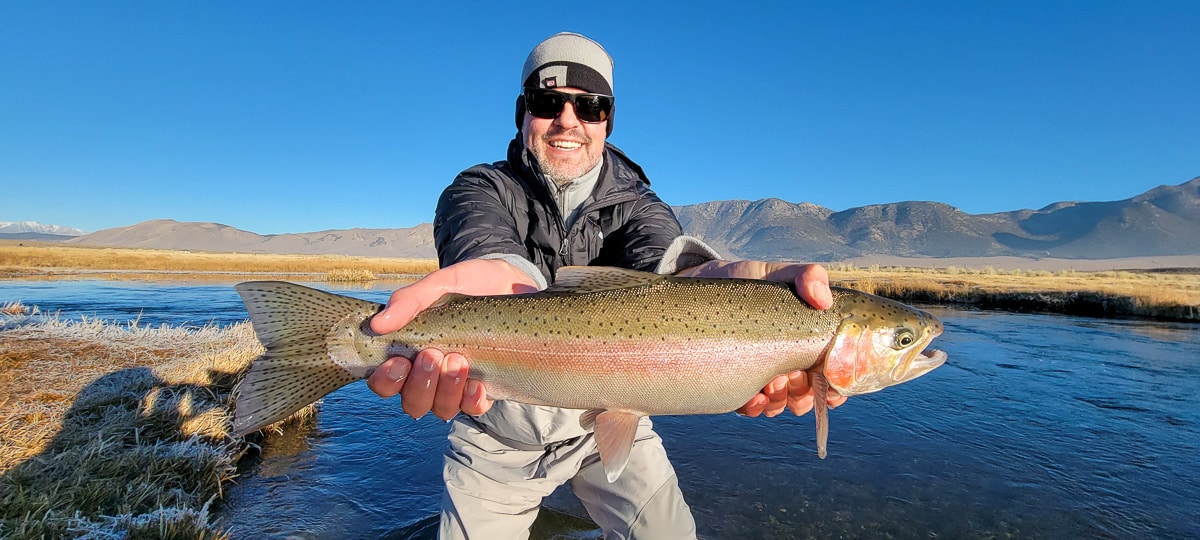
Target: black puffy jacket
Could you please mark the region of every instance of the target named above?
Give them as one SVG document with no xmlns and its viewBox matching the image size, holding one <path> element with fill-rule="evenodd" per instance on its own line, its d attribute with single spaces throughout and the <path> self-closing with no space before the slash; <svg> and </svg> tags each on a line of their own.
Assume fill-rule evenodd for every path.
<svg viewBox="0 0 1200 540">
<path fill-rule="evenodd" d="M 519 140 L 515 139 L 509 145 L 507 161 L 478 165 L 460 173 L 439 198 L 434 221 L 435 241 L 441 267 L 490 254 L 507 254 L 525 257 L 540 269 L 548 283 L 553 283 L 557 268 L 569 265 L 602 265 L 652 271 L 669 244 L 681 234 L 681 228 L 671 209 L 649 187 L 649 182 L 641 168 L 614 146 L 606 143 L 604 163 L 594 191 L 570 230 L 566 230 L 564 219 L 535 162 Z"/>
</svg>

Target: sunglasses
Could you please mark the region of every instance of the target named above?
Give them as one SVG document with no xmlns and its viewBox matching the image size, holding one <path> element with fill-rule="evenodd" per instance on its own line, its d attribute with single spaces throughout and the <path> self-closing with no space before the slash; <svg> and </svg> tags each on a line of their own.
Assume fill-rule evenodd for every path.
<svg viewBox="0 0 1200 540">
<path fill-rule="evenodd" d="M 569 93 L 546 89 L 525 89 L 524 98 L 526 110 L 534 117 L 545 119 L 554 119 L 563 111 L 566 102 L 571 102 L 574 108 L 576 117 L 581 121 L 587 123 L 600 123 L 608 119 L 612 112 L 614 100 L 613 96 L 589 93 Z"/>
</svg>

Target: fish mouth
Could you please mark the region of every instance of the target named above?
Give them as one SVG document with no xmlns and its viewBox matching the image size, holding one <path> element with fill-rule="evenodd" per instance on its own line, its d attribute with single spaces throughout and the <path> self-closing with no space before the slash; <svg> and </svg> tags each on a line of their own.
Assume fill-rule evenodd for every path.
<svg viewBox="0 0 1200 540">
<path fill-rule="evenodd" d="M 946 361 L 948 357 L 947 353 L 941 350 L 933 349 L 928 349 L 921 352 L 915 352 L 907 361 L 897 365 L 896 369 L 892 371 L 893 384 L 899 384 L 919 377 L 940 366 Z"/>
</svg>

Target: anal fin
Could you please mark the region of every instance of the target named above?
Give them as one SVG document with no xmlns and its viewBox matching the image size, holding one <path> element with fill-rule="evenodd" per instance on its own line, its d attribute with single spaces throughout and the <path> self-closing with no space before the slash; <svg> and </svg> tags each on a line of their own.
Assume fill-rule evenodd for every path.
<svg viewBox="0 0 1200 540">
<path fill-rule="evenodd" d="M 587 424 L 594 423 L 595 438 L 598 446 L 602 465 L 605 471 L 607 479 L 611 484 L 617 480 L 627 465 L 640 420 L 643 414 L 625 410 L 606 410 L 601 412 L 593 411 L 586 412 L 582 423 Z"/>
</svg>

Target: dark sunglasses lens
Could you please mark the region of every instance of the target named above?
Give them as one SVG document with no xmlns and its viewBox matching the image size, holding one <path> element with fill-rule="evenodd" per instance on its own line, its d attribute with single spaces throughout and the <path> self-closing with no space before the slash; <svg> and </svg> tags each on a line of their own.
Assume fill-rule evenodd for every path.
<svg viewBox="0 0 1200 540">
<path fill-rule="evenodd" d="M 612 100 L 607 96 L 595 94 L 585 94 L 581 95 L 575 95 L 574 99 L 575 111 L 578 118 L 582 121 L 592 123 L 597 123 L 602 122 L 608 118 L 612 105 Z"/>
<path fill-rule="evenodd" d="M 564 103 L 564 97 L 558 93 L 543 91 L 529 91 L 525 93 L 526 107 L 529 113 L 534 117 L 546 119 L 553 119 L 562 111 Z"/>
<path fill-rule="evenodd" d="M 612 111 L 612 97 L 599 94 L 568 94 L 547 90 L 530 90 L 525 93 L 526 110 L 534 117 L 546 119 L 556 118 L 563 110 L 565 102 L 569 100 L 573 103 L 576 115 L 582 122 L 597 123 L 607 120 Z"/>
</svg>

